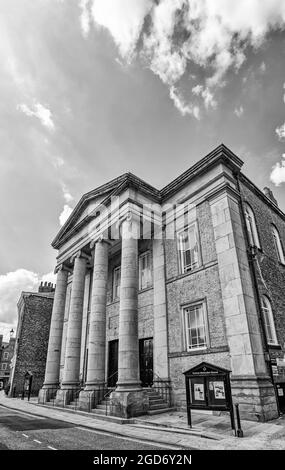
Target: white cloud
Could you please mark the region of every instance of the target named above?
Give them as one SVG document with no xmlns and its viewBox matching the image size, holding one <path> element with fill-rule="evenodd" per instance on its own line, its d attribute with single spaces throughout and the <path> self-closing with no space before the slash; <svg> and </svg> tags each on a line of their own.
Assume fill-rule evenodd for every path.
<svg viewBox="0 0 285 470">
<path fill-rule="evenodd" d="M 61 184 L 62 188 L 63 196 L 66 203 L 69 203 L 73 201 L 74 199 L 70 192 L 69 191 L 65 183 L 63 181 Z"/>
<path fill-rule="evenodd" d="M 259 69 L 259 70 L 263 75 L 266 71 L 266 65 L 264 61 L 263 61 L 260 66 Z"/>
<path fill-rule="evenodd" d="M 52 131 L 56 128 L 55 127 L 52 117 L 52 115 L 51 111 L 40 103 L 36 102 L 33 106 L 33 108 L 28 107 L 26 104 L 18 104 L 17 109 L 25 114 L 26 116 L 31 117 L 35 117 L 39 119 L 42 125 Z"/>
<path fill-rule="evenodd" d="M 281 162 L 277 162 L 273 167 L 271 172 L 270 179 L 276 186 L 278 186 L 282 183 L 285 183 L 285 154 L 283 154 L 282 157 L 283 158 Z"/>
<path fill-rule="evenodd" d="M 92 17 L 96 25 L 106 28 L 109 31 L 118 47 L 121 55 L 125 59 L 130 60 L 133 54 L 143 26 L 145 17 L 149 12 L 153 5 L 152 0 L 115 0 L 93 0 L 93 4 L 91 10 Z"/>
<path fill-rule="evenodd" d="M 275 131 L 277 135 L 279 140 L 282 141 L 284 138 L 285 140 L 285 123 L 279 127 L 275 129 Z"/>
<path fill-rule="evenodd" d="M 235 108 L 234 111 L 235 115 L 239 118 L 243 115 L 244 111 L 244 109 L 242 105 L 239 105 L 241 106 Z"/>
<path fill-rule="evenodd" d="M 91 19 L 91 14 L 89 8 L 90 4 L 90 0 L 80 0 L 80 2 L 79 7 L 80 7 L 82 11 L 81 10 L 80 22 L 83 35 L 85 38 L 88 36 L 90 29 L 91 23 L 92 17 Z"/>
<path fill-rule="evenodd" d="M 17 320 L 17 303 L 20 297 L 21 291 L 26 291 L 37 292 L 41 280 L 52 282 L 55 282 L 53 273 L 49 273 L 41 277 L 40 275 L 31 271 L 24 269 L 19 269 L 13 272 L 10 272 L 5 275 L 0 275 L 0 296 L 1 300 L 0 307 L 0 322 L 11 324 L 15 324 Z"/>
<path fill-rule="evenodd" d="M 174 30 L 176 23 L 176 13 L 183 5 L 183 0 L 163 0 L 154 8 L 152 13 L 150 33 L 145 33 L 142 52 L 142 56 L 148 61 L 150 69 L 166 84 L 171 86 L 181 78 L 185 72 L 187 63 L 186 57 L 181 49 L 173 47 L 173 40 Z"/>
<path fill-rule="evenodd" d="M 201 85 L 196 85 L 196 86 L 192 88 L 192 93 L 197 96 L 201 96 L 203 98 L 205 107 L 207 109 L 211 108 L 209 107 L 216 108 L 217 104 L 217 102 L 215 101 L 213 93 L 212 93 L 208 87 L 205 87 L 205 88 Z"/>
<path fill-rule="evenodd" d="M 10 332 L 12 328 L 14 331 L 13 335 L 15 338 L 16 328 L 16 321 L 13 323 L 8 323 L 0 322 L 0 335 L 3 335 L 3 341 L 5 342 L 9 342 L 10 336 Z"/>
<path fill-rule="evenodd" d="M 53 165 L 56 170 L 57 168 L 57 170 L 63 166 L 65 162 L 63 158 L 59 156 L 51 156 L 52 165 Z"/>
<path fill-rule="evenodd" d="M 187 115 L 191 115 L 197 119 L 199 120 L 200 118 L 200 111 L 199 107 L 191 103 L 186 104 L 178 90 L 173 86 L 170 89 L 170 97 L 174 102 L 175 105 L 180 112 L 183 116 Z"/>
<path fill-rule="evenodd" d="M 61 226 L 65 225 L 64 224 L 67 220 L 71 214 L 73 210 L 68 204 L 65 204 L 63 209 L 59 217 L 59 221 Z"/>
<path fill-rule="evenodd" d="M 206 108 L 215 107 L 217 103 L 214 98 L 217 88 L 226 85 L 226 73 L 231 69 L 237 72 L 245 61 L 248 47 L 256 49 L 261 46 L 269 32 L 285 26 L 285 0 L 241 0 L 234 2 L 227 0 L 162 0 L 158 1 L 142 0 L 90 0 L 89 4 L 81 0 L 81 5 L 85 20 L 84 32 L 88 30 L 88 15 L 85 11 L 88 6 L 96 25 L 106 28 L 110 33 L 118 47 L 121 57 L 128 61 L 137 56 L 169 87 L 170 95 L 177 107 L 183 115 L 189 114 L 193 116 L 191 98 L 189 104 L 190 113 L 187 109 L 188 103 L 181 104 L 179 97 L 179 81 L 185 76 L 192 77 L 191 65 L 195 64 L 195 68 L 200 67 L 204 80 L 203 87 L 198 95 L 203 101 Z M 264 73 L 267 67 L 263 61 L 259 72 Z M 150 19 L 145 22 L 147 15 Z"/>
</svg>

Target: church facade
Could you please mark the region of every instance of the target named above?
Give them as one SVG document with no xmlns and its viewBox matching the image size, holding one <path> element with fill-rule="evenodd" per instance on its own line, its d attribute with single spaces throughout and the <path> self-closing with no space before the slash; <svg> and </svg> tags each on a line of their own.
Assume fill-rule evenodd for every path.
<svg viewBox="0 0 285 470">
<path fill-rule="evenodd" d="M 68 406 L 76 398 L 79 409 L 100 411 L 107 399 L 108 414 L 127 418 L 171 407 L 184 410 L 186 405 L 184 372 L 204 361 L 229 370 L 233 402 L 239 403 L 241 414 L 248 419 L 265 421 L 277 417 L 283 405 L 282 396 L 285 386 L 284 346 L 285 342 L 285 264 L 283 247 L 285 243 L 285 218 L 268 187 L 263 193 L 241 171 L 243 161 L 222 144 L 160 191 L 130 173 L 125 174 L 84 195 L 51 245 L 58 250 L 56 269 L 57 276 L 44 384 L 39 395 L 39 402 L 44 403 L 52 399 L 58 404 Z"/>
</svg>

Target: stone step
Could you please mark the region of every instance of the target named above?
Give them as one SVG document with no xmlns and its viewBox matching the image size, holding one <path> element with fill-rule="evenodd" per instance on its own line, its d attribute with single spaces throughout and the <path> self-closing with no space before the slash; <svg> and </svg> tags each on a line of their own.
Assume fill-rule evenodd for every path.
<svg viewBox="0 0 285 470">
<path fill-rule="evenodd" d="M 165 403 L 165 401 L 160 397 L 157 397 L 153 398 L 149 398 L 149 403 Z"/>
<path fill-rule="evenodd" d="M 170 408 L 166 407 L 167 408 L 163 408 L 152 410 L 148 410 L 147 414 L 149 415 L 153 415 L 165 413 L 169 412 L 176 411 L 176 408 L 174 407 Z"/>
<path fill-rule="evenodd" d="M 165 403 L 161 403 L 157 404 L 150 404 L 149 407 L 150 410 L 164 409 L 168 407 L 169 406 Z"/>
<path fill-rule="evenodd" d="M 106 415 L 106 409 L 104 409 L 96 408 L 91 410 L 92 414 L 102 415 Z M 108 413 L 108 410 L 107 411 Z"/>
<path fill-rule="evenodd" d="M 106 402 L 105 404 L 101 403 L 95 406 L 97 407 L 94 409 L 101 409 L 106 410 Z M 108 405 L 107 403 L 107 410 L 110 406 L 109 403 Z"/>
</svg>

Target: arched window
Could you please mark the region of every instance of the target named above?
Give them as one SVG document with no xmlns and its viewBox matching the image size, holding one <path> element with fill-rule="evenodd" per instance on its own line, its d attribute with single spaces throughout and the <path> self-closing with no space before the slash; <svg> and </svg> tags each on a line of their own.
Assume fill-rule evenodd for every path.
<svg viewBox="0 0 285 470">
<path fill-rule="evenodd" d="M 273 224 L 272 226 L 272 230 L 274 241 L 275 247 L 278 257 L 279 261 L 284 264 L 285 264 L 285 261 L 284 254 L 281 242 L 279 233 L 277 229 Z"/>
<path fill-rule="evenodd" d="M 264 322 L 266 334 L 267 343 L 270 345 L 276 345 L 278 344 L 275 327 L 273 315 L 270 301 L 267 297 L 263 295 L 261 298 L 262 313 L 263 315 Z"/>
<path fill-rule="evenodd" d="M 247 230 L 248 232 L 250 245 L 260 248 L 260 244 L 256 225 L 255 217 L 253 212 L 250 206 L 246 203 L 245 206 L 245 214 Z"/>
</svg>

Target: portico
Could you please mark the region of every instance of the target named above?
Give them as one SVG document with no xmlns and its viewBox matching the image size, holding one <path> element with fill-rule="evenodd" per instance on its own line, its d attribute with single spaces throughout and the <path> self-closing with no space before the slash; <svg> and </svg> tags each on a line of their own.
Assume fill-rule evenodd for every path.
<svg viewBox="0 0 285 470">
<path fill-rule="evenodd" d="M 135 205 L 127 203 L 103 230 L 104 222 L 100 224 L 100 229 L 90 234 L 89 241 L 63 260 L 57 267 L 57 283 L 51 325 L 45 381 L 38 400 L 43 403 L 55 395 L 56 405 L 68 405 L 76 398 L 79 409 L 88 410 L 96 408 L 108 393 L 110 400 L 110 413 L 115 416 L 128 417 L 143 414 L 148 410 L 148 396 L 142 386 L 140 375 L 140 348 L 139 321 L 142 329 L 146 330 L 144 318 L 139 319 L 139 295 L 144 295 L 151 299 L 153 305 L 152 310 L 157 312 L 157 320 L 147 325 L 148 331 L 144 333 L 152 343 L 154 352 L 153 361 L 148 372 L 151 376 L 151 383 L 158 381 L 161 370 L 164 382 L 168 381 L 167 330 L 166 318 L 162 319 L 166 311 L 165 298 L 165 286 L 163 282 L 163 258 L 160 244 L 154 244 L 150 231 L 148 240 L 141 240 L 141 213 Z M 142 285 L 139 294 L 140 254 L 146 244 L 151 281 L 146 288 Z M 115 388 L 107 389 L 108 381 L 114 374 L 110 374 L 110 343 L 114 334 L 118 345 L 117 363 L 113 364 L 115 368 Z M 120 267 L 119 298 L 114 297 L 114 259 Z M 89 289 L 86 289 L 86 278 L 91 278 Z M 68 308 L 68 320 L 64 329 L 64 319 Z M 66 294 L 69 286 L 69 300 Z M 84 323 L 84 307 L 86 319 Z M 63 363 L 62 371 L 59 367 Z"/>
</svg>

